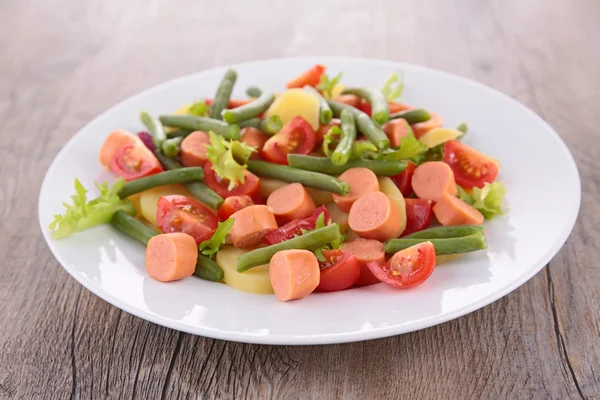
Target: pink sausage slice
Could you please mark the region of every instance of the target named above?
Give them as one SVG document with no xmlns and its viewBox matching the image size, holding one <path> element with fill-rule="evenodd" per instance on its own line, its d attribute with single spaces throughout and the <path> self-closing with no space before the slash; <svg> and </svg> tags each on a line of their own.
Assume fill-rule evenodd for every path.
<svg viewBox="0 0 600 400">
<path fill-rule="evenodd" d="M 401 216 L 397 206 L 383 192 L 371 192 L 358 199 L 352 206 L 350 210 L 348 222 L 351 229 L 363 238 L 385 241 L 398 236 L 400 232 L 401 224 Z"/>
<path fill-rule="evenodd" d="M 367 265 L 370 262 L 385 262 L 384 244 L 376 240 L 365 239 L 359 238 L 342 244 L 339 248 L 343 251 L 352 253 L 356 258 L 360 266 L 360 277 L 356 285 L 361 286 L 374 284 L 381 282 L 373 274 Z"/>
<path fill-rule="evenodd" d="M 415 169 L 411 182 L 413 190 L 418 197 L 422 199 L 430 200 L 437 202 L 447 193 L 453 196 L 457 195 L 457 189 L 454 177 L 454 173 L 449 165 L 442 162 L 435 161 L 433 162 L 427 162 L 420 165 Z"/>
<path fill-rule="evenodd" d="M 269 273 L 271 283 L 276 296 L 281 301 L 286 301 L 303 298 L 314 291 L 320 282 L 320 270 L 318 261 L 313 253 L 307 250 L 295 249 L 291 250 L 285 250 L 277 252 L 270 260 Z"/>
<path fill-rule="evenodd" d="M 100 150 L 99 159 L 101 164 L 108 168 L 111 160 L 118 149 L 125 144 L 133 143 L 137 140 L 140 140 L 136 136 L 129 132 L 124 130 L 119 129 L 112 132 L 107 136 Z"/>
<path fill-rule="evenodd" d="M 210 144 L 210 140 L 208 134 L 202 131 L 194 131 L 187 136 L 181 143 L 181 149 L 180 158 L 183 165 L 188 167 L 199 166 L 204 166 L 207 160 L 206 153 L 207 153 L 206 146 Z"/>
<path fill-rule="evenodd" d="M 281 187 L 275 190 L 268 198 L 266 204 L 269 209 L 281 222 L 285 223 L 295 219 L 302 219 L 311 215 L 316 208 L 314 201 L 302 184 L 298 183 L 293 183 Z"/>
<path fill-rule="evenodd" d="M 333 194 L 333 199 L 339 209 L 345 212 L 349 212 L 352 206 L 356 200 L 367 193 L 379 191 L 379 183 L 376 175 L 370 170 L 366 168 L 350 168 L 340 175 L 339 179 L 347 183 L 351 186 L 350 192 L 346 195 Z"/>
<path fill-rule="evenodd" d="M 234 223 L 230 233 L 232 241 L 235 247 L 242 248 L 253 247 L 260 243 L 266 234 L 278 227 L 273 213 L 264 205 L 254 205 L 245 208 L 234 213 L 229 217 L 234 219 Z"/>
<path fill-rule="evenodd" d="M 434 214 L 440 223 L 445 226 L 458 225 L 466 225 L 470 224 L 475 225 L 479 225 L 483 223 L 484 217 L 479 211 L 470 205 L 454 196 L 447 194 L 433 206 L 433 210 Z"/>
<path fill-rule="evenodd" d="M 191 276 L 195 271 L 198 254 L 198 247 L 194 238 L 186 233 L 178 232 L 172 233 L 160 234 L 151 238 L 147 245 L 145 263 L 148 274 L 154 279 L 164 282 L 179 280 Z"/>
</svg>

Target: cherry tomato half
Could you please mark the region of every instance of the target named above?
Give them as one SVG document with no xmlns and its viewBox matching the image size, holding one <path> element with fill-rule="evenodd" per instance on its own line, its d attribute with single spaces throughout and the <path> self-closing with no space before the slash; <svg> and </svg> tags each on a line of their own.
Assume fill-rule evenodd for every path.
<svg viewBox="0 0 600 400">
<path fill-rule="evenodd" d="M 317 64 L 311 68 L 290 81 L 286 85 L 287 89 L 296 88 L 302 88 L 307 85 L 315 87 L 320 83 L 321 77 L 327 68 L 323 65 Z"/>
<path fill-rule="evenodd" d="M 304 219 L 295 219 L 277 229 L 266 234 L 265 239 L 270 245 L 275 244 L 292 238 L 296 235 L 302 234 L 302 230 L 310 230 L 314 229 L 316 225 L 316 221 L 321 213 L 323 213 L 325 225 L 328 225 L 331 220 L 330 214 L 325 206 L 317 207 L 310 216 Z"/>
<path fill-rule="evenodd" d="M 415 164 L 411 162 L 407 162 L 406 168 L 400 174 L 390 177 L 395 184 L 401 192 L 404 197 L 408 197 L 412 192 L 412 185 L 411 187 L 412 176 L 416 168 Z"/>
<path fill-rule="evenodd" d="M 233 196 L 237 196 L 246 195 L 251 196 L 259 190 L 260 185 L 260 181 L 258 177 L 247 170 L 244 172 L 245 178 L 244 183 L 239 184 L 230 190 L 228 189 L 229 181 L 223 180 L 220 178 L 212 168 L 212 163 L 207 161 L 204 166 L 205 182 L 209 187 L 223 198 L 227 198 Z"/>
<path fill-rule="evenodd" d="M 358 262 L 353 254 L 337 249 L 335 250 L 326 250 L 322 251 L 327 261 L 320 262 L 320 282 L 318 286 L 319 290 L 331 292 L 347 289 L 357 283 L 360 277 L 360 267 Z"/>
<path fill-rule="evenodd" d="M 141 140 L 135 141 L 137 142 L 125 144 L 116 151 L 109 164 L 109 168 L 112 172 L 128 181 L 155 174 L 163 171 L 163 168 L 152 152 L 145 146 Z"/>
<path fill-rule="evenodd" d="M 275 163 L 286 165 L 288 164 L 287 155 L 291 153 L 296 154 L 310 154 L 313 150 L 316 144 L 316 136 L 315 132 L 309 123 L 301 117 L 297 116 L 284 125 L 280 132 L 268 139 L 263 148 L 262 157 L 266 160 Z"/>
<path fill-rule="evenodd" d="M 255 204 L 251 197 L 247 195 L 240 196 L 231 196 L 225 199 L 218 212 L 218 216 L 221 221 L 225 221 L 234 213 L 242 209 Z"/>
<path fill-rule="evenodd" d="M 429 227 L 433 216 L 432 200 L 405 198 L 406 214 L 406 218 L 407 220 L 406 227 L 401 236 L 406 236 L 412 233 L 423 230 Z"/>
<path fill-rule="evenodd" d="M 387 263 L 374 261 L 367 264 L 372 273 L 381 281 L 391 286 L 399 288 L 409 288 L 415 286 L 424 282 L 432 273 L 436 264 L 436 257 L 434 248 L 432 242 L 423 242 L 400 251 L 393 255 Z"/>
<path fill-rule="evenodd" d="M 195 239 L 198 244 L 210 238 L 218 226 L 218 217 L 213 211 L 202 203 L 194 199 L 181 195 L 169 195 L 160 197 L 158 201 L 157 214 L 157 223 L 159 227 L 164 233 L 181 232 L 189 234 Z"/>
<path fill-rule="evenodd" d="M 487 183 L 493 182 L 496 178 L 499 170 L 498 163 L 494 160 L 461 142 L 456 140 L 450 140 L 444 144 L 444 156 L 443 161 L 451 167 L 455 176 L 456 183 L 466 189 L 470 189 L 474 187 L 482 188 Z"/>
</svg>

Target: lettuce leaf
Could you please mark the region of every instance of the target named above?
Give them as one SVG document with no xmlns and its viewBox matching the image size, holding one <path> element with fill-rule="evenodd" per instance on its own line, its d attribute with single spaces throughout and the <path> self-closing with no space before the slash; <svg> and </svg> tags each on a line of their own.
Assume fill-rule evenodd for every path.
<svg viewBox="0 0 600 400">
<path fill-rule="evenodd" d="M 189 115 L 200 116 L 202 117 L 207 115 L 209 111 L 210 107 L 208 104 L 206 104 L 205 100 L 201 100 L 194 103 L 189 107 L 188 112 Z"/>
<path fill-rule="evenodd" d="M 404 88 L 404 76 L 402 72 L 393 72 L 386 81 L 383 86 L 381 90 L 386 98 L 389 102 L 395 101 L 400 98 L 403 92 Z"/>
<path fill-rule="evenodd" d="M 389 161 L 404 160 L 409 160 L 418 164 L 424 160 L 424 156 L 428 149 L 428 147 L 417 139 L 412 133 L 410 133 L 401 139 L 399 148 L 396 150 L 389 149 L 383 152 L 383 160 Z"/>
<path fill-rule="evenodd" d="M 334 148 L 336 147 L 340 140 L 341 136 L 343 133 L 340 127 L 336 126 L 332 126 L 330 130 L 326 133 L 323 139 L 322 146 L 322 151 L 327 157 L 331 157 L 333 150 L 331 150 L 332 144 L 335 145 Z"/>
<path fill-rule="evenodd" d="M 334 87 L 340 82 L 342 76 L 341 72 L 335 76 L 335 77 L 331 78 L 325 73 L 321 75 L 320 82 L 316 88 L 322 92 L 327 98 L 331 98 Z"/>
<path fill-rule="evenodd" d="M 229 182 L 228 190 L 232 190 L 238 184 L 244 183 L 245 179 L 245 173 L 247 166 L 247 161 L 256 148 L 248 145 L 239 141 L 229 140 L 210 131 L 209 133 L 210 145 L 206 146 L 208 159 L 212 164 L 212 168 L 220 178 Z"/>
<path fill-rule="evenodd" d="M 74 182 L 75 194 L 71 196 L 72 204 L 62 203 L 66 210 L 63 215 L 57 214 L 49 227 L 52 232 L 52 238 L 56 240 L 64 238 L 92 227 L 110 222 L 113 215 L 117 210 L 122 210 L 131 215 L 135 214 L 135 209 L 132 202 L 126 200 L 122 200 L 118 195 L 118 191 L 125 185 L 125 180 L 119 177 L 110 188 L 107 182 L 100 184 L 95 184 L 100 192 L 100 196 L 87 202 L 87 191 L 77 178 Z"/>
<path fill-rule="evenodd" d="M 470 193 L 458 185 L 458 192 L 457 197 L 469 204 L 481 212 L 485 219 L 491 219 L 498 215 L 504 214 L 503 205 L 503 200 L 507 190 L 502 182 L 495 182 L 491 183 L 486 183 L 483 188 L 474 187 Z"/>
<path fill-rule="evenodd" d="M 218 252 L 222 244 L 224 244 L 227 236 L 230 232 L 232 228 L 234 223 L 234 219 L 230 218 L 223 222 L 219 222 L 217 228 L 213 234 L 211 238 L 204 241 L 199 245 L 199 250 L 203 255 L 211 257 Z"/>
</svg>

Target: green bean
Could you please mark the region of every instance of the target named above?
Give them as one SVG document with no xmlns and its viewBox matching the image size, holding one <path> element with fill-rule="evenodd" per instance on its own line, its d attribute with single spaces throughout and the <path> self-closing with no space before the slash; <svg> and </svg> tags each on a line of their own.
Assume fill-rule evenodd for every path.
<svg viewBox="0 0 600 400">
<path fill-rule="evenodd" d="M 327 101 L 320 93 L 320 92 L 310 85 L 304 86 L 304 90 L 312 94 L 318 98 L 319 102 L 319 110 L 320 108 L 319 116 L 319 120 L 321 124 L 325 125 L 330 123 L 333 116 L 333 113 Z"/>
<path fill-rule="evenodd" d="M 111 220 L 111 224 L 130 237 L 144 245 L 147 246 L 149 240 L 160 233 L 146 225 L 136 218 L 127 214 L 123 211 L 119 210 L 114 213 Z"/>
<path fill-rule="evenodd" d="M 223 110 L 227 109 L 228 102 L 230 98 L 235 83 L 237 79 L 237 74 L 233 69 L 229 69 L 224 75 L 221 81 L 214 97 L 213 103 L 210 109 L 210 118 L 221 120 L 222 119 L 221 114 Z"/>
<path fill-rule="evenodd" d="M 402 172 L 406 167 L 406 163 L 402 161 L 367 160 L 363 159 L 349 160 L 345 165 L 335 165 L 329 158 L 323 157 L 318 157 L 296 154 L 288 154 L 288 160 L 290 167 L 297 168 L 303 170 L 318 172 L 325 174 L 338 175 L 351 168 L 365 168 L 369 169 L 379 176 L 393 176 Z"/>
<path fill-rule="evenodd" d="M 372 110 L 372 119 L 376 122 L 382 125 L 388 121 L 390 117 L 390 112 L 388 103 L 386 98 L 380 89 L 366 88 L 346 88 L 341 94 L 351 94 L 366 99 L 370 103 Z"/>
<path fill-rule="evenodd" d="M 406 120 L 408 124 L 414 124 L 427 121 L 431 119 L 431 116 L 429 112 L 423 109 L 412 109 L 408 110 L 402 111 L 390 115 L 390 119 L 397 119 L 401 118 Z"/>
<path fill-rule="evenodd" d="M 450 238 L 421 238 L 423 239 L 409 238 L 391 239 L 386 242 L 384 246 L 385 253 L 394 253 L 420 243 L 430 241 L 433 245 L 435 249 L 436 255 L 457 254 L 471 252 L 484 249 L 486 248 L 485 240 L 485 236 L 480 233 L 470 235 Z"/>
<path fill-rule="evenodd" d="M 224 201 L 223 198 L 211 189 L 204 183 L 199 181 L 190 181 L 184 183 L 185 186 L 195 198 L 213 209 L 218 210 Z M 166 156 L 159 151 L 158 150 L 155 154 L 165 169 L 170 170 L 174 170 L 183 168 L 181 164 L 175 160 Z"/>
<path fill-rule="evenodd" d="M 145 225 L 144 223 L 122 211 L 117 211 L 113 216 L 111 222 L 112 225 L 130 237 L 146 246 L 151 238 L 160 233 Z M 216 263 L 205 256 L 199 254 L 194 274 L 200 278 L 211 281 L 220 281 L 224 275 L 223 271 Z"/>
<path fill-rule="evenodd" d="M 350 186 L 346 183 L 336 178 L 320 173 L 293 168 L 285 165 L 274 164 L 269 162 L 250 160 L 248 163 L 248 169 L 257 175 L 269 178 L 278 179 L 289 183 L 297 182 L 309 187 L 339 194 L 346 195 L 350 190 Z"/>
<path fill-rule="evenodd" d="M 269 135 L 273 135 L 277 133 L 282 129 L 283 123 L 281 119 L 278 115 L 273 115 L 266 119 L 254 118 L 238 123 L 240 128 L 248 127 L 252 127 L 257 129 L 264 133 Z"/>
<path fill-rule="evenodd" d="M 335 116 L 340 116 L 342 110 L 347 109 L 353 113 L 358 130 L 364 135 L 380 149 L 385 149 L 389 147 L 389 140 L 383 131 L 371 119 L 367 114 L 355 108 L 339 102 L 331 101 L 327 101 L 333 111 Z"/>
<path fill-rule="evenodd" d="M 162 115 L 159 118 L 163 125 L 192 131 L 200 130 L 201 131 L 207 132 L 211 131 L 228 139 L 236 140 L 240 140 L 240 126 L 227 124 L 226 122 L 210 118 L 187 115 Z"/>
<path fill-rule="evenodd" d="M 199 167 L 189 167 L 185 168 L 175 169 L 163 172 L 153 175 L 133 180 L 128 182 L 119 190 L 118 194 L 121 199 L 124 199 L 130 196 L 155 187 L 162 186 L 170 184 L 183 183 L 191 181 L 199 181 L 204 179 L 204 175 L 203 168 Z"/>
<path fill-rule="evenodd" d="M 468 131 L 468 126 L 467 124 L 463 122 L 464 123 L 459 124 L 456 129 L 463 133 L 463 135 L 467 133 Z"/>
<path fill-rule="evenodd" d="M 274 94 L 272 93 L 263 92 L 257 99 L 249 103 L 231 110 L 227 109 L 223 110 L 222 116 L 225 121 L 231 124 L 238 123 L 255 117 L 266 111 L 273 102 L 275 98 Z"/>
<path fill-rule="evenodd" d="M 140 119 L 145 126 L 152 137 L 154 144 L 156 148 L 161 148 L 162 142 L 166 139 L 166 135 L 164 131 L 163 127 L 160 121 L 153 117 L 148 113 L 143 110 L 140 114 Z"/>
<path fill-rule="evenodd" d="M 305 249 L 312 250 L 331 242 L 340 236 L 339 226 L 335 223 L 329 225 L 309 232 L 291 239 L 269 246 L 256 249 L 241 255 L 238 259 L 237 272 L 243 272 L 253 267 L 269 263 L 272 257 L 278 252 L 283 250 L 298 249 Z"/>
<path fill-rule="evenodd" d="M 457 226 L 437 227 L 430 228 L 416 232 L 406 236 L 405 238 L 425 239 L 444 238 L 450 238 L 466 236 L 479 233 L 479 234 L 483 234 L 484 230 L 482 225 L 458 225 Z"/>
<path fill-rule="evenodd" d="M 260 87 L 256 86 L 251 86 L 246 89 L 246 92 L 249 97 L 258 97 L 262 94 L 263 90 Z"/>
<path fill-rule="evenodd" d="M 193 131 L 182 129 L 175 129 L 177 130 L 173 130 L 166 132 L 166 134 L 167 138 L 182 137 L 186 137 Z"/>
<path fill-rule="evenodd" d="M 356 137 L 356 129 L 354 116 L 349 110 L 345 109 L 341 113 L 341 127 L 342 135 L 339 142 L 331 156 L 331 162 L 337 166 L 344 166 L 349 160 Z"/>
<path fill-rule="evenodd" d="M 181 144 L 184 138 L 182 137 L 174 137 L 176 138 L 172 138 L 165 140 L 162 144 L 162 149 L 164 154 L 169 157 L 176 157 L 179 155 L 181 148 Z"/>
</svg>

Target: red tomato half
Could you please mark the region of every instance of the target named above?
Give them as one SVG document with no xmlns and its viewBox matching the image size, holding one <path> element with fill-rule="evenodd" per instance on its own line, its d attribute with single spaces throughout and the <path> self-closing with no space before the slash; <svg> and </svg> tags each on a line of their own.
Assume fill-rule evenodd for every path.
<svg viewBox="0 0 600 400">
<path fill-rule="evenodd" d="M 336 250 L 323 250 L 326 261 L 320 263 L 321 268 L 320 273 L 320 282 L 317 289 L 330 292 L 343 290 L 348 288 L 357 283 L 360 277 L 360 267 L 358 262 L 353 254 L 338 249 Z"/>
<path fill-rule="evenodd" d="M 254 204 L 254 203 L 251 197 L 247 195 L 243 195 L 241 196 L 232 196 L 225 199 L 218 212 L 218 216 L 221 221 L 225 221 L 234 213 L 242 209 Z"/>
<path fill-rule="evenodd" d="M 302 88 L 307 85 L 315 87 L 320 83 L 321 77 L 327 68 L 322 65 L 318 64 L 313 67 L 287 83 L 286 86 L 288 89 L 295 88 Z"/>
<path fill-rule="evenodd" d="M 401 236 L 406 236 L 412 233 L 423 230 L 429 227 L 433 216 L 432 200 L 405 198 L 406 210 L 406 216 L 407 220 L 406 227 Z"/>
<path fill-rule="evenodd" d="M 401 192 L 404 197 L 409 196 L 412 192 L 412 188 L 411 184 L 412 176 L 416 168 L 415 164 L 411 162 L 407 162 L 407 166 L 404 171 L 397 175 L 390 177 L 395 184 Z"/>
<path fill-rule="evenodd" d="M 280 132 L 268 139 L 263 148 L 262 157 L 268 161 L 275 163 L 286 165 L 288 164 L 287 155 L 291 153 L 296 154 L 310 154 L 313 150 L 316 144 L 316 133 L 308 122 L 298 115 L 283 126 Z"/>
<path fill-rule="evenodd" d="M 200 202 L 182 195 L 170 195 L 160 197 L 158 201 L 157 214 L 157 224 L 164 233 L 179 232 L 187 233 L 193 237 L 198 244 L 210 238 L 218 226 L 218 219 L 216 214 L 209 208 Z"/>
<path fill-rule="evenodd" d="M 229 181 L 222 180 L 215 172 L 212 168 L 212 163 L 207 161 L 204 166 L 205 182 L 209 187 L 223 198 L 227 198 L 233 196 L 237 196 L 246 195 L 251 196 L 259 190 L 260 185 L 260 181 L 257 176 L 246 170 L 244 183 L 239 184 L 230 190 L 228 189 Z"/>
<path fill-rule="evenodd" d="M 152 152 L 140 140 L 133 143 L 126 144 L 118 149 L 110 161 L 109 168 L 112 172 L 128 181 L 155 174 L 163 171 L 163 168 Z"/>
<path fill-rule="evenodd" d="M 444 144 L 444 157 L 443 161 L 451 167 L 455 176 L 456 183 L 466 189 L 470 189 L 474 187 L 482 188 L 484 184 L 493 182 L 496 178 L 499 170 L 498 163 L 494 160 L 457 140 L 450 140 Z"/>
<path fill-rule="evenodd" d="M 371 116 L 372 112 L 372 108 L 369 102 L 365 100 L 361 100 L 358 106 L 358 109 L 363 112 L 370 116 Z"/>
<path fill-rule="evenodd" d="M 391 286 L 399 288 L 409 288 L 422 283 L 432 274 L 436 263 L 436 257 L 434 248 L 432 242 L 423 242 L 400 251 L 395 254 L 387 263 L 374 261 L 367 264 L 372 273 L 381 281 Z"/>
<path fill-rule="evenodd" d="M 265 239 L 270 245 L 275 244 L 292 238 L 296 235 L 301 235 L 303 230 L 310 230 L 315 229 L 316 221 L 321 213 L 324 213 L 324 219 L 325 225 L 328 225 L 331 220 L 330 214 L 325 206 L 317 207 L 310 216 L 304 219 L 299 219 L 293 220 L 277 229 L 266 234 Z"/>
</svg>

